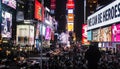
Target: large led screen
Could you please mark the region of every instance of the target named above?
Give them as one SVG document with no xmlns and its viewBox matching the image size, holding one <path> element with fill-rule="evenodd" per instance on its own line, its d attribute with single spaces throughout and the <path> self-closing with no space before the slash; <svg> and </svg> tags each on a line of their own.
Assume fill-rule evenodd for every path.
<svg viewBox="0 0 120 69">
<path fill-rule="evenodd" d="M 16 9 L 16 0 L 2 0 L 2 3 L 7 5 L 15 9 Z"/>
<path fill-rule="evenodd" d="M 113 24 L 112 27 L 112 41 L 115 42 L 120 42 L 120 24 L 115 24 L 117 25 Z"/>
<path fill-rule="evenodd" d="M 73 31 L 74 29 L 74 24 L 72 23 L 67 23 L 68 28 L 67 26 L 68 31 Z"/>
<path fill-rule="evenodd" d="M 17 37 L 17 43 L 20 44 L 28 44 L 33 45 L 34 43 L 34 26 L 28 25 L 17 25 L 17 34 L 16 39 Z"/>
<path fill-rule="evenodd" d="M 2 9 L 2 18 L 1 29 L 1 33 L 2 37 L 9 38 L 11 38 L 12 34 L 12 14 L 6 11 L 3 11 Z"/>
<path fill-rule="evenodd" d="M 112 40 L 111 37 L 112 35 L 111 30 L 111 26 L 109 27 L 107 27 L 99 29 L 100 30 L 99 33 L 99 41 L 106 42 L 108 42 Z"/>
<path fill-rule="evenodd" d="M 92 37 L 93 41 L 99 41 L 99 30 L 97 29 L 95 30 L 93 30 L 93 34 L 92 36 L 93 38 Z"/>
<path fill-rule="evenodd" d="M 87 39 L 87 24 L 82 24 L 82 44 L 89 44 L 88 40 Z"/>
<path fill-rule="evenodd" d="M 41 3 L 37 0 L 35 0 L 35 14 L 34 12 L 35 19 L 40 20 L 41 22 L 42 18 L 42 7 Z"/>
<path fill-rule="evenodd" d="M 92 39 L 92 31 L 88 31 L 87 34 L 87 40 L 91 41 Z"/>
</svg>

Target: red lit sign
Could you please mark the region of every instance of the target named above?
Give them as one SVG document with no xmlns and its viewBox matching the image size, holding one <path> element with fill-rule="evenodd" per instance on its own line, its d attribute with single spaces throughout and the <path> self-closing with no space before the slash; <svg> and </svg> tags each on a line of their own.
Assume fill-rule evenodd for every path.
<svg viewBox="0 0 120 69">
<path fill-rule="evenodd" d="M 88 40 L 87 39 L 87 24 L 83 24 L 82 27 L 82 44 L 89 44 Z"/>
<path fill-rule="evenodd" d="M 35 15 L 34 15 L 36 19 L 40 20 L 41 22 L 42 18 L 42 6 L 38 0 L 35 0 Z"/>
<path fill-rule="evenodd" d="M 68 1 L 67 5 L 67 9 L 73 9 L 74 7 L 74 2 L 72 1 Z"/>
<path fill-rule="evenodd" d="M 51 0 L 51 5 L 50 6 L 53 11 L 56 7 L 56 2 L 55 4 L 56 0 Z"/>
</svg>

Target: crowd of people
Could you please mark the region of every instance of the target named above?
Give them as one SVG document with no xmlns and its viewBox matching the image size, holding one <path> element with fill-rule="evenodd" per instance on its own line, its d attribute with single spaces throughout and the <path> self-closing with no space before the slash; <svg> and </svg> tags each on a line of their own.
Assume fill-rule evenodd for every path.
<svg viewBox="0 0 120 69">
<path fill-rule="evenodd" d="M 49 56 L 50 58 L 47 64 L 44 64 L 44 67 L 48 67 L 50 69 L 120 69 L 120 57 L 118 53 L 120 52 L 111 52 L 111 50 L 100 50 L 97 45 L 97 43 L 92 43 L 92 45 L 88 46 L 83 46 L 76 44 L 69 46 L 71 47 L 60 46 L 56 48 L 56 49 L 49 53 Z"/>
<path fill-rule="evenodd" d="M 86 46 L 79 44 L 81 43 L 78 43 L 74 44 L 70 45 L 72 46 L 67 46 L 60 44 L 55 45 L 54 48 L 50 48 L 50 49 L 46 51 L 50 51 L 46 53 L 45 57 L 46 57 L 50 58 L 47 60 L 43 60 L 42 64 L 42 66 L 43 64 L 42 69 L 120 69 L 120 53 L 119 51 L 115 52 L 110 49 L 103 50 L 100 48 L 99 48 L 97 43 L 91 43 L 90 45 Z M 30 60 L 26 59 L 30 56 L 24 56 L 28 54 L 24 54 L 21 58 L 22 58 L 22 60 L 18 60 L 23 62 L 23 57 L 25 57 L 27 58 L 24 58 L 26 62 L 24 62 L 24 64 L 17 63 L 18 67 L 22 66 L 29 67 L 31 69 L 30 67 L 32 67 L 32 69 L 36 69 L 35 67 L 37 67 L 37 69 L 41 69 L 40 68 L 40 63 L 36 63 L 32 60 Z M 1 57 L 4 56 L 2 52 L 0 52 L 1 53 L 2 53 Z M 8 56 L 10 57 L 6 57 L 10 59 L 12 57 Z M 19 55 L 21 54 L 19 53 L 17 54 Z M 36 53 L 35 51 L 34 54 Z M 15 52 L 17 53 L 17 51 Z M 14 61 L 16 61 L 15 59 Z M 34 62 L 34 66 L 33 64 Z M 13 58 L 13 55 L 12 56 Z M 38 66 L 35 66 L 36 65 Z"/>
</svg>

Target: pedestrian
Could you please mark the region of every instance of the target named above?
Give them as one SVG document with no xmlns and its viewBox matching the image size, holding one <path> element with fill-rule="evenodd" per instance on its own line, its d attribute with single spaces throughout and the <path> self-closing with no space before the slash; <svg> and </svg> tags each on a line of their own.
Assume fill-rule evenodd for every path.
<svg viewBox="0 0 120 69">
<path fill-rule="evenodd" d="M 96 42 L 92 42 L 90 46 L 89 45 L 89 49 L 85 52 L 85 57 L 88 62 L 88 69 L 98 69 L 98 63 L 101 56 L 101 54 L 98 47 L 98 43 Z"/>
</svg>

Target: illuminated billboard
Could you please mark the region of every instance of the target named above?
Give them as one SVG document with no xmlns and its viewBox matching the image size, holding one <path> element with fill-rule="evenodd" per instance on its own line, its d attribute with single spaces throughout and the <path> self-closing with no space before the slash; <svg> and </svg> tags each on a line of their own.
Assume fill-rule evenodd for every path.
<svg viewBox="0 0 120 69">
<path fill-rule="evenodd" d="M 3 11 L 2 9 L 2 18 L 1 29 L 1 33 L 2 37 L 9 38 L 11 38 L 12 34 L 12 14 L 6 11 Z"/>
<path fill-rule="evenodd" d="M 7 5 L 15 9 L 16 9 L 16 0 L 2 0 L 2 3 Z"/>
<path fill-rule="evenodd" d="M 74 14 L 73 9 L 68 9 L 68 14 L 73 14 L 73 12 Z"/>
<path fill-rule="evenodd" d="M 68 31 L 73 31 L 74 29 L 74 24 L 72 23 L 67 23 L 67 27 Z"/>
<path fill-rule="evenodd" d="M 110 42 L 112 40 L 111 35 L 112 37 L 111 26 L 110 26 L 108 27 L 107 27 L 99 29 L 99 41 L 106 42 Z"/>
<path fill-rule="evenodd" d="M 120 24 L 115 24 L 117 25 L 113 24 L 112 27 L 112 41 L 115 42 L 120 42 Z"/>
<path fill-rule="evenodd" d="M 17 25 L 17 37 L 16 35 L 17 44 L 26 44 L 33 45 L 34 43 L 34 26 L 30 25 Z"/>
<path fill-rule="evenodd" d="M 51 28 L 47 26 L 46 28 L 46 32 L 45 39 L 46 39 L 50 40 L 51 38 Z"/>
<path fill-rule="evenodd" d="M 68 16 L 67 21 L 70 22 L 74 22 L 74 14 L 68 14 Z"/>
<path fill-rule="evenodd" d="M 89 30 L 97 28 L 104 26 L 105 26 L 116 23 L 120 21 L 120 9 L 119 11 L 120 7 L 119 9 L 120 4 L 120 0 L 116 0 L 114 1 L 108 5 L 96 12 L 88 17 L 87 19 L 88 23 L 87 21 L 88 29 Z"/>
<path fill-rule="evenodd" d="M 57 9 L 56 8 L 56 0 L 51 0 L 50 8 L 53 10 Z"/>
<path fill-rule="evenodd" d="M 92 39 L 92 31 L 88 31 L 87 34 L 87 40 L 91 41 Z"/>
<path fill-rule="evenodd" d="M 46 32 L 46 26 L 42 24 L 40 24 L 40 35 L 41 35 L 45 36 Z"/>
<path fill-rule="evenodd" d="M 102 42 L 111 42 L 112 41 L 112 37 L 110 36 L 112 36 L 111 27 L 110 25 L 109 27 L 101 28 L 94 30 L 93 31 L 92 35 L 93 33 L 93 41 Z"/>
<path fill-rule="evenodd" d="M 93 34 L 92 36 L 93 38 L 92 37 L 93 41 L 99 41 L 99 30 L 97 29 L 95 30 L 93 30 Z"/>
<path fill-rule="evenodd" d="M 66 4 L 67 9 L 74 9 L 74 0 L 68 0 L 67 5 Z"/>
<path fill-rule="evenodd" d="M 35 0 L 35 11 L 34 15 L 35 19 L 40 20 L 41 22 L 42 18 L 42 7 L 41 3 L 37 0 Z"/>
<path fill-rule="evenodd" d="M 89 44 L 88 40 L 87 39 L 87 24 L 82 24 L 82 44 Z"/>
</svg>

